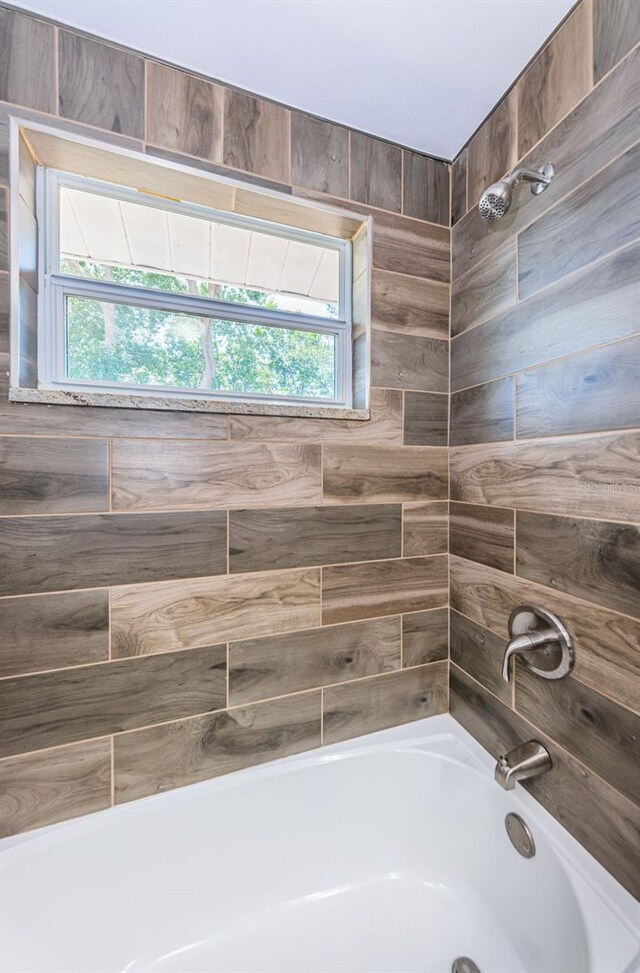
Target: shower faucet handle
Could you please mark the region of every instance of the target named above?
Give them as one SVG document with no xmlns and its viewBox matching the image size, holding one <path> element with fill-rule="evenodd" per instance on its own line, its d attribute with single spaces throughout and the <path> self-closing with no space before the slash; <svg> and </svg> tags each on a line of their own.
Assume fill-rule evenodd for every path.
<svg viewBox="0 0 640 973">
<path fill-rule="evenodd" d="M 510 639 L 504 655 L 502 673 L 503 679 L 508 682 L 510 671 L 510 661 L 513 656 L 520 655 L 524 663 L 530 670 L 544 679 L 553 680 L 564 678 L 572 669 L 574 661 L 573 641 L 568 631 L 559 618 L 552 613 L 535 606 L 522 605 L 512 611 L 509 620 L 509 631 Z"/>
</svg>

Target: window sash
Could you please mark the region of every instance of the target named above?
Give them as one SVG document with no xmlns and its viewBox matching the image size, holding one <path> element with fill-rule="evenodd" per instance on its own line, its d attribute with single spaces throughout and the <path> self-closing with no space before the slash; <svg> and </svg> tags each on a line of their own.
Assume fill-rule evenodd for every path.
<svg viewBox="0 0 640 973">
<path fill-rule="evenodd" d="M 322 317 L 140 287 L 67 275 L 60 272 L 60 231 L 59 186 L 68 186 L 159 208 L 157 198 L 130 189 L 49 169 L 37 171 L 39 225 L 46 227 L 40 238 L 39 345 L 38 368 L 42 386 L 89 391 L 101 388 L 111 391 L 121 390 L 147 396 L 160 395 L 223 400 L 319 404 L 352 407 L 351 292 L 351 245 L 348 241 L 245 216 L 221 212 L 192 204 L 161 198 L 162 209 L 273 234 L 283 238 L 318 243 L 339 252 L 339 309 L 337 318 Z M 73 296 L 162 310 L 192 314 L 256 325 L 327 334 L 335 337 L 335 398 L 323 398 L 194 389 L 183 390 L 161 385 L 147 386 L 114 382 L 82 381 L 66 377 L 66 298 Z M 188 274 L 175 274 L 187 278 Z"/>
</svg>

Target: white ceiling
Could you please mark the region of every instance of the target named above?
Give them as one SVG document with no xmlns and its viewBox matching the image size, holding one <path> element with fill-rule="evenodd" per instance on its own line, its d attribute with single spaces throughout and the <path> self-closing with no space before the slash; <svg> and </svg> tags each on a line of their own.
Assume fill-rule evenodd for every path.
<svg viewBox="0 0 640 973">
<path fill-rule="evenodd" d="M 17 5 L 269 98 L 446 159 L 453 158 L 573 4 L 574 0 L 18 0 Z"/>
</svg>

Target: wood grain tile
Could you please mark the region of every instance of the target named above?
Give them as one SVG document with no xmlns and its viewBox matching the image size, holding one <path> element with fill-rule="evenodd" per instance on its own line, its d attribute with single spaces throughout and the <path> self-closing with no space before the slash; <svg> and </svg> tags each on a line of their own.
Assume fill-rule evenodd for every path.
<svg viewBox="0 0 640 973">
<path fill-rule="evenodd" d="M 516 195 L 509 213 L 489 228 L 479 214 L 475 203 L 466 217 L 458 222 L 453 231 L 453 276 L 457 277 L 482 260 L 579 186 L 640 139 L 640 48 L 631 54 L 535 147 L 521 162 L 525 167 L 539 165 L 541 159 L 552 159 L 556 169 L 553 182 L 541 198 L 525 191 Z"/>
<path fill-rule="evenodd" d="M 421 558 L 409 558 L 323 568 L 322 621 L 327 624 L 441 607 L 447 603 L 447 557 L 443 555 Z"/>
<path fill-rule="evenodd" d="M 402 616 L 402 644 L 403 667 L 407 668 L 447 659 L 449 642 L 449 608 L 438 608 L 425 611 L 409 613 Z"/>
<path fill-rule="evenodd" d="M 349 133 L 347 129 L 298 112 L 292 112 L 291 121 L 292 182 L 296 185 L 347 199 L 349 195 Z"/>
<path fill-rule="evenodd" d="M 77 439 L 0 437 L 0 515 L 100 511 L 109 510 L 108 446 L 106 441 Z"/>
<path fill-rule="evenodd" d="M 448 703 L 447 662 L 437 662 L 432 664 L 328 688 L 323 691 L 323 740 L 326 745 L 441 713 L 446 712 Z"/>
<path fill-rule="evenodd" d="M 388 213 L 378 212 L 374 216 L 373 241 L 373 266 L 376 268 L 447 283 L 450 278 L 450 229 Z"/>
<path fill-rule="evenodd" d="M 220 86 L 157 62 L 149 61 L 147 65 L 147 141 L 159 146 L 218 162 L 222 162 L 222 129 L 224 89 Z"/>
<path fill-rule="evenodd" d="M 324 450 L 323 469 L 325 502 L 394 502 L 433 499 L 445 499 L 447 495 L 447 450 L 432 447 L 416 447 L 409 450 L 391 447 L 365 447 L 327 446 Z"/>
<path fill-rule="evenodd" d="M 95 740 L 72 746 L 59 748 L 0 761 L 0 837 L 6 837 L 107 808 L 111 805 L 111 746 L 109 740 Z"/>
<path fill-rule="evenodd" d="M 199 579 L 171 582 L 164 584 L 135 586 L 113 592 L 111 604 L 112 639 L 112 657 L 119 658 L 163 652 L 230 640 L 250 638 L 315 627 L 320 624 L 320 571 L 309 570 L 270 572 L 261 575 Z"/>
<path fill-rule="evenodd" d="M 503 99 L 468 145 L 467 156 L 468 204 L 470 208 L 476 206 L 483 191 L 513 168 L 517 160 L 517 96 L 515 88 Z"/>
<path fill-rule="evenodd" d="M 474 503 L 486 503 L 521 509 L 541 510 L 561 514 L 628 521 L 637 520 L 638 506 L 637 484 L 640 480 L 640 432 L 591 437 L 578 437 L 532 442 L 496 444 L 450 450 L 451 499 Z"/>
<path fill-rule="evenodd" d="M 59 108 L 62 116 L 73 120 L 137 138 L 144 138 L 144 102 L 145 96 L 144 63 L 141 58 L 125 50 L 103 44 L 79 34 L 61 30 L 59 34 Z"/>
<path fill-rule="evenodd" d="M 227 507 L 232 493 L 234 505 L 280 505 L 317 502 L 320 498 L 321 477 L 320 466 L 320 450 L 315 446 L 251 444 L 246 443 L 206 444 L 199 442 L 171 442 L 114 440 L 112 447 L 112 484 L 114 509 L 125 510 L 207 507 Z"/>
<path fill-rule="evenodd" d="M 145 149 L 146 155 L 187 166 L 227 178 L 232 178 L 238 182 L 251 186 L 257 186 L 273 190 L 278 193 L 292 196 L 292 187 L 288 184 L 258 176 L 201 158 L 195 157 L 190 155 L 186 157 L 182 152 L 165 149 L 154 145 L 146 144 Z M 243 187 L 239 187 L 241 191 Z"/>
<path fill-rule="evenodd" d="M 536 735 L 552 753 L 553 772 L 524 783 L 524 787 L 633 894 L 640 896 L 640 829 L 638 822 L 637 807 L 599 777 L 537 730 Z M 485 690 L 456 666 L 452 664 L 451 683 L 451 713 L 494 757 L 530 738 L 533 730 L 529 724 Z M 598 809 L 597 815 L 591 813 L 595 803 Z"/>
<path fill-rule="evenodd" d="M 350 198 L 366 204 L 399 213 L 401 209 L 402 150 L 394 145 L 361 133 L 351 131 Z"/>
<path fill-rule="evenodd" d="M 404 444 L 414 446 L 448 446 L 449 397 L 444 394 L 411 392 L 407 391 L 404 397 L 405 404 L 404 415 Z"/>
<path fill-rule="evenodd" d="M 525 438 L 640 427 L 640 336 L 565 359 L 519 374 L 517 378 L 517 436 Z"/>
<path fill-rule="evenodd" d="M 518 512 L 516 525 L 517 539 L 516 553 L 517 557 L 516 571 L 519 576 L 633 616 L 640 618 L 640 530 L 638 526 L 600 521 Z"/>
<path fill-rule="evenodd" d="M 453 282 L 451 288 L 451 335 L 458 335 L 485 320 L 507 310 L 517 302 L 517 277 L 516 244 L 515 239 L 510 241 L 483 263 L 473 267 L 467 274 Z"/>
<path fill-rule="evenodd" d="M 371 364 L 371 380 L 376 385 L 384 387 L 436 392 L 448 392 L 449 380 L 449 342 L 444 339 L 418 337 L 414 335 L 375 330 L 372 335 Z"/>
<path fill-rule="evenodd" d="M 453 340 L 451 344 L 451 378 L 452 390 L 483 383 L 511 372 L 531 367 L 608 342 L 633 335 L 638 329 L 637 307 L 640 302 L 640 244 L 633 245 L 570 277 Z M 580 328 L 576 328 L 575 320 L 580 320 Z"/>
<path fill-rule="evenodd" d="M 450 505 L 450 547 L 451 553 L 510 573 L 514 572 L 514 512 L 507 509 L 455 502 Z"/>
<path fill-rule="evenodd" d="M 507 707 L 511 705 L 512 687 L 502 677 L 502 667 L 507 641 L 455 611 L 450 612 L 450 651 L 451 661 L 461 668 L 501 700 Z"/>
<path fill-rule="evenodd" d="M 115 797 L 116 804 L 214 777 L 320 746 L 321 740 L 321 711 L 320 690 L 300 695 L 272 700 L 215 714 L 149 728 L 116 737 L 114 743 Z"/>
<path fill-rule="evenodd" d="M 450 445 L 455 446 L 486 442 L 493 442 L 513 439 L 514 432 L 514 418 L 515 400 L 513 379 L 509 377 L 455 392 L 451 395 L 450 410 Z"/>
<path fill-rule="evenodd" d="M 290 131 L 289 111 L 282 106 L 260 100 L 226 87 L 224 94 L 224 149 L 223 160 L 225 164 L 286 183 L 291 182 L 289 151 Z"/>
<path fill-rule="evenodd" d="M 3 7 L 0 11 L 0 100 L 50 113 L 55 113 L 55 50 L 54 27 L 10 9 Z"/>
<path fill-rule="evenodd" d="M 381 445 L 400 445 L 402 441 L 402 392 L 398 390 L 374 388 L 370 388 L 370 403 L 371 419 L 367 421 L 332 419 L 321 419 L 261 416 L 233 416 L 230 421 L 231 439 L 238 440 L 314 443 L 369 443 Z"/>
<path fill-rule="evenodd" d="M 121 515 L 111 514 L 0 518 L 0 595 L 26 594 L 134 583 L 226 573 L 226 516 L 224 512 L 203 512 Z"/>
<path fill-rule="evenodd" d="M 455 225 L 467 213 L 467 149 L 465 148 L 456 159 L 451 166 L 451 226 Z"/>
<path fill-rule="evenodd" d="M 576 652 L 574 674 L 578 680 L 597 689 L 605 687 L 607 694 L 625 706 L 637 709 L 640 696 L 640 623 L 595 605 L 575 600 L 569 596 L 551 589 L 544 589 L 523 579 L 453 556 L 451 560 L 451 606 L 505 639 L 509 614 L 517 605 L 530 603 L 542 605 L 562 618 L 575 640 Z"/>
<path fill-rule="evenodd" d="M 229 647 L 229 701 L 231 706 L 254 702 L 258 700 L 287 694 L 399 669 L 401 664 L 401 618 L 391 617 L 322 628 L 280 636 L 231 643 Z"/>
<path fill-rule="evenodd" d="M 152 656 L 147 658 L 117 661 L 0 681 L 0 756 L 7 756 L 60 745 L 223 708 L 226 703 L 226 646 L 222 645 Z"/>
<path fill-rule="evenodd" d="M 518 244 L 520 297 L 525 298 L 574 271 L 637 239 L 640 235 L 640 188 L 636 174 L 640 165 L 640 146 L 636 146 L 608 166 L 520 234 Z M 554 254 L 554 260 L 542 259 L 543 252 Z"/>
<path fill-rule="evenodd" d="M 413 277 L 374 269 L 372 275 L 371 314 L 371 323 L 374 328 L 425 337 L 447 338 L 449 334 L 449 289 L 445 284 L 418 277 Z"/>
<path fill-rule="evenodd" d="M 447 501 L 422 503 L 407 503 L 403 505 L 403 556 L 408 557 L 448 553 L 448 531 L 449 521 Z"/>
<path fill-rule="evenodd" d="M 449 227 L 449 167 L 447 163 L 413 152 L 404 150 L 403 155 L 403 205 L 402 210 L 405 215 Z"/>
<path fill-rule="evenodd" d="M 594 81 L 599 82 L 640 40 L 640 9 L 636 3 L 625 0 L 594 0 L 593 11 Z"/>
<path fill-rule="evenodd" d="M 542 725 L 546 733 L 629 799 L 640 805 L 640 776 L 637 772 L 640 761 L 640 717 L 571 677 L 560 683 L 539 679 L 519 665 L 516 676 L 515 703 L 517 712 L 538 726 Z"/>
<path fill-rule="evenodd" d="M 584 2 L 579 4 L 523 75 L 517 83 L 518 157 L 523 156 L 563 117 L 585 97 L 592 87 L 591 40 L 591 12 L 589 3 Z"/>
<path fill-rule="evenodd" d="M 0 677 L 36 671 L 61 668 L 107 660 L 109 655 L 108 591 L 104 590 L 93 590 L 86 592 L 68 592 L 51 595 L 39 595 L 5 599 L 0 602 Z"/>
<path fill-rule="evenodd" d="M 233 573 L 371 560 L 400 556 L 402 523 L 400 504 L 380 505 L 359 505 L 250 510 L 232 510 L 229 514 L 229 571 Z"/>
</svg>

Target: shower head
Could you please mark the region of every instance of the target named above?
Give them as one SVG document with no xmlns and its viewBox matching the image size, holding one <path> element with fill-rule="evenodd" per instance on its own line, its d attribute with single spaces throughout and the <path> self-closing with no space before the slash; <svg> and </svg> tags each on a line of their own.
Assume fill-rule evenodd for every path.
<svg viewBox="0 0 640 973">
<path fill-rule="evenodd" d="M 554 175 L 554 168 L 552 164 L 544 163 L 539 170 L 517 169 L 486 189 L 479 202 L 479 211 L 482 218 L 488 221 L 500 220 L 506 213 L 511 205 L 513 189 L 522 181 L 531 183 L 531 190 L 534 195 L 538 195 L 545 190 L 550 183 Z"/>
</svg>

